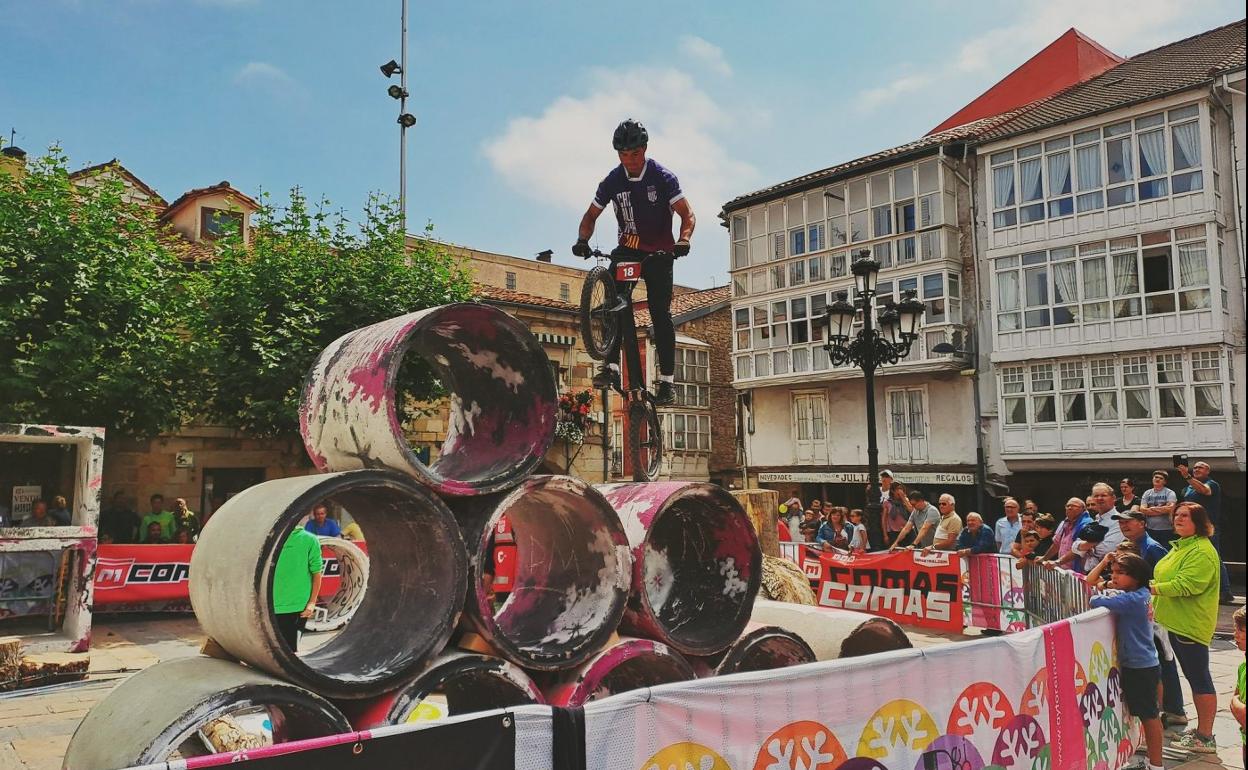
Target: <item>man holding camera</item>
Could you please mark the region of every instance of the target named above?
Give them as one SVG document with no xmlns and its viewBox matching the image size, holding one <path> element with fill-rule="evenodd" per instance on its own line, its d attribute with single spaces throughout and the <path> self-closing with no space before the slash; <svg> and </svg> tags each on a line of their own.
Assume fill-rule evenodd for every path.
<svg viewBox="0 0 1248 770">
<path fill-rule="evenodd" d="M 1181 456 L 1176 459 L 1176 468 L 1181 476 L 1187 481 L 1187 486 L 1179 496 L 1180 501 L 1200 504 L 1206 511 L 1215 530 L 1210 539 L 1218 552 L 1221 563 L 1219 604 L 1229 605 L 1234 602 L 1227 569 L 1222 554 L 1220 544 L 1220 507 L 1222 499 L 1222 492 L 1219 483 L 1211 478 L 1211 468 L 1207 462 L 1199 461 L 1188 467 L 1185 456 Z"/>
</svg>

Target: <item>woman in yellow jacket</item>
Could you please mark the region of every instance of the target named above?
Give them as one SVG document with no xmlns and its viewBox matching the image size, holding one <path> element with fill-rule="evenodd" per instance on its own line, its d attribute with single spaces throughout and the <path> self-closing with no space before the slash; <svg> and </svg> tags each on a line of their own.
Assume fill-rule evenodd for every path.
<svg viewBox="0 0 1248 770">
<path fill-rule="evenodd" d="M 1220 573 L 1220 558 L 1210 539 L 1214 528 L 1204 507 L 1194 503 L 1182 503 L 1176 510 L 1173 517 L 1175 540 L 1170 543 L 1171 550 L 1155 565 L 1151 590 L 1154 595 L 1154 615 L 1157 622 L 1166 629 L 1177 660 L 1191 687 L 1198 718 L 1196 728 L 1173 741 L 1171 745 L 1196 753 L 1216 753 L 1212 730 L 1217 704 L 1209 663 L 1209 646 L 1217 623 Z"/>
</svg>

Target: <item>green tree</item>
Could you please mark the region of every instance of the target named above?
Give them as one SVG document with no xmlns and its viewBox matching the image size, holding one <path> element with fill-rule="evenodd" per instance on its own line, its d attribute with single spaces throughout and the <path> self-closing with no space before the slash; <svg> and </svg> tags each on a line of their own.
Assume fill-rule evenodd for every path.
<svg viewBox="0 0 1248 770">
<path fill-rule="evenodd" d="M 427 238 L 408 248 L 396 205 L 387 199 L 372 195 L 365 209 L 363 221 L 354 228 L 341 211 L 330 211 L 326 200 L 312 207 L 297 188 L 291 191 L 289 206 L 277 209 L 262 195 L 262 208 L 254 217 L 247 244 L 236 231 L 219 241 L 215 259 L 206 269 L 202 286 L 200 325 L 194 331 L 207 350 L 203 362 L 211 387 L 205 404 L 209 420 L 261 436 L 294 435 L 298 430 L 298 408 L 304 376 L 322 350 L 332 341 L 349 331 L 404 313 L 471 298 L 471 276 L 454 257 Z M 414 358 L 405 362 L 400 376 L 403 391 L 417 400 L 435 397 L 439 389 L 430 369 Z"/>
<path fill-rule="evenodd" d="M 67 172 L 65 155 L 55 146 L 44 157 L 33 160 L 22 174 L 0 167 L 0 422 L 33 422 L 101 426 L 130 435 L 151 435 L 178 425 L 192 406 L 197 385 L 191 366 L 196 357 L 196 343 L 184 334 L 188 314 L 195 313 L 186 290 L 194 280 L 179 260 L 176 240 L 161 231 L 155 211 L 128 200 L 122 182 L 104 170 L 87 184 L 75 184 Z"/>
</svg>

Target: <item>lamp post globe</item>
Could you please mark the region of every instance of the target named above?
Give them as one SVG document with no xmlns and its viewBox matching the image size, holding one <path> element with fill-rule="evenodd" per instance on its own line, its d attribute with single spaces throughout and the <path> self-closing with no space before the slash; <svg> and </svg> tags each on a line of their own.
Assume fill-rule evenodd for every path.
<svg viewBox="0 0 1248 770">
<path fill-rule="evenodd" d="M 855 287 L 858 294 L 862 296 L 868 296 L 873 295 L 876 289 L 878 275 L 881 268 L 881 264 L 869 256 L 869 252 L 863 250 L 858 252 L 858 256 L 850 267 L 855 279 Z"/>
</svg>

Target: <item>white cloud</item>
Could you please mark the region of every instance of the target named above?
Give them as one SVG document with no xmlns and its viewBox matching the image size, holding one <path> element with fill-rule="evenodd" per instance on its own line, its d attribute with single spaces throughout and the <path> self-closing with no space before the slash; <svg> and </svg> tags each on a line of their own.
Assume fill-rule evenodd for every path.
<svg viewBox="0 0 1248 770">
<path fill-rule="evenodd" d="M 679 42 L 679 50 L 687 57 L 707 67 L 710 71 L 723 76 L 728 76 L 732 75 L 732 69 L 728 62 L 722 49 L 701 37 L 693 35 L 683 35 Z"/>
<path fill-rule="evenodd" d="M 282 69 L 270 63 L 261 61 L 251 61 L 242 66 L 235 74 L 233 80 L 237 85 L 255 86 L 265 88 L 282 88 L 294 86 L 296 81 Z"/>
<path fill-rule="evenodd" d="M 1224 5 L 1216 0 L 1196 0 L 1182 4 L 1167 0 L 1133 0 L 1129 2 L 1088 2 L 1084 0 L 1025 0 L 1012 10 L 1010 16 L 1019 22 L 990 29 L 962 43 L 947 57 L 950 63 L 916 67 L 914 71 L 905 72 L 883 86 L 858 93 L 857 102 L 862 111 L 872 111 L 892 103 L 928 84 L 984 74 L 1003 77 L 1072 27 L 1119 55 L 1127 57 L 1202 30 L 1208 25 L 1193 20 L 1206 17 L 1206 12 Z"/>
<path fill-rule="evenodd" d="M 677 269 L 705 283 L 707 274 L 722 274 L 727 245 L 725 232 L 718 224 L 717 215 L 724 202 L 752 188 L 758 177 L 755 167 L 736 159 L 715 135 L 731 126 L 764 120 L 766 116 L 729 114 L 695 83 L 692 77 L 677 69 L 640 67 L 628 71 L 596 70 L 590 73 L 590 87 L 586 96 L 559 96 L 538 115 L 512 118 L 500 134 L 487 141 L 481 149 L 492 167 L 517 193 L 568 212 L 568 233 L 573 233 L 580 214 L 587 208 L 599 182 L 618 161 L 609 140 L 618 121 L 631 116 L 645 123 L 650 135 L 650 156 L 676 173 L 699 220 L 692 263 L 682 260 Z M 613 246 L 615 226 L 613 213 L 607 210 L 599 221 L 594 241 L 601 247 Z"/>
</svg>

